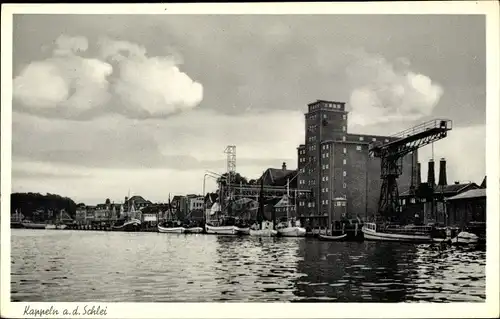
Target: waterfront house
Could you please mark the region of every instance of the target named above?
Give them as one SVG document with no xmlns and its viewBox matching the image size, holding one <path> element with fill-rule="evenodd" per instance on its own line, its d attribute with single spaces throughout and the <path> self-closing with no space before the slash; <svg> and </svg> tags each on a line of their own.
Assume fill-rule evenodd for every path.
<svg viewBox="0 0 500 319">
<path fill-rule="evenodd" d="M 471 222 L 486 222 L 486 188 L 478 188 L 474 189 L 471 189 L 449 198 L 447 198 L 446 217 L 447 218 L 446 222 L 448 225 L 462 227 Z"/>
</svg>

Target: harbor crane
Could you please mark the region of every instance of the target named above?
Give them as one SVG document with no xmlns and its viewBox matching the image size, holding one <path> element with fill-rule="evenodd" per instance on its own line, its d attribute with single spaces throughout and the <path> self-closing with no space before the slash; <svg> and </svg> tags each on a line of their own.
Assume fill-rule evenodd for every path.
<svg viewBox="0 0 500 319">
<path fill-rule="evenodd" d="M 402 173 L 402 160 L 404 156 L 422 147 L 444 138 L 447 136 L 447 132 L 452 129 L 452 121 L 444 119 L 433 119 L 396 134 L 387 143 L 375 142 L 371 143 L 369 149 L 370 154 L 381 159 L 381 174 L 382 184 L 378 206 L 378 215 L 384 218 L 392 217 L 396 217 L 399 210 L 399 197 L 397 179 Z"/>
</svg>

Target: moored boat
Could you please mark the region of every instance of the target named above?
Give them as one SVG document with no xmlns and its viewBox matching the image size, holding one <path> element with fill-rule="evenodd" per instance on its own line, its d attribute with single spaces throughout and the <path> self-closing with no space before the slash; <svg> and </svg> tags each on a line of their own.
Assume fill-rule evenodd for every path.
<svg viewBox="0 0 500 319">
<path fill-rule="evenodd" d="M 258 225 L 256 224 L 252 227 L 250 228 L 249 233 L 250 236 L 263 237 L 274 237 L 278 235 L 277 231 L 273 229 L 273 223 L 269 221 L 263 221 L 260 229 L 258 229 Z"/>
<path fill-rule="evenodd" d="M 289 220 L 288 223 L 280 223 L 277 228 L 278 233 L 280 236 L 287 237 L 305 237 L 307 232 L 306 229 L 300 226 L 300 221 L 296 221 L 294 227 L 291 220 Z"/>
<path fill-rule="evenodd" d="M 28 221 L 24 221 L 21 223 L 24 228 L 31 229 L 44 229 L 46 228 L 46 224 L 45 223 L 35 222 Z"/>
<path fill-rule="evenodd" d="M 134 219 L 126 220 L 121 220 L 117 221 L 114 225 L 111 226 L 111 230 L 116 231 L 122 231 L 133 232 L 138 231 L 140 230 L 141 222 L 140 220 L 133 218 Z"/>
<path fill-rule="evenodd" d="M 156 227 L 158 228 L 158 232 L 163 233 L 176 233 L 178 234 L 185 233 L 186 229 L 187 228 L 181 227 L 163 227 L 159 225 Z"/>
<path fill-rule="evenodd" d="M 46 224 L 45 229 L 55 229 L 57 228 L 55 224 Z"/>
<path fill-rule="evenodd" d="M 207 234 L 218 234 L 233 235 L 237 235 L 239 230 L 239 228 L 238 227 L 233 225 L 229 226 L 215 226 L 207 224 L 206 223 L 205 227 Z"/>
<path fill-rule="evenodd" d="M 338 236 L 334 236 L 319 234 L 319 238 L 320 240 L 329 241 L 342 241 L 346 240 L 347 236 L 347 234 L 345 233 L 343 234 Z"/>
<path fill-rule="evenodd" d="M 433 227 L 429 226 L 424 226 L 406 225 L 404 226 L 392 224 L 365 223 L 362 229 L 364 235 L 364 239 L 370 240 L 383 241 L 417 242 L 432 242 L 432 234 Z"/>
</svg>

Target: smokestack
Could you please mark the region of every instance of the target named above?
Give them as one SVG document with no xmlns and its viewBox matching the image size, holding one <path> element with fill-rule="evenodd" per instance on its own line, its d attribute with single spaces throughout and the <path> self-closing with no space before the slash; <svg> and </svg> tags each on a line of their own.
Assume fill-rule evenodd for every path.
<svg viewBox="0 0 500 319">
<path fill-rule="evenodd" d="M 440 163 L 439 179 L 438 184 L 442 186 L 443 186 L 447 185 L 447 181 L 446 166 L 446 160 L 443 158 L 441 158 Z"/>
<path fill-rule="evenodd" d="M 418 187 L 421 183 L 421 163 L 419 162 L 417 162 L 416 171 L 416 184 Z"/>
<path fill-rule="evenodd" d="M 435 185 L 435 175 L 434 164 L 434 160 L 432 159 L 430 159 L 428 165 L 428 173 L 427 182 L 430 187 L 434 187 Z"/>
<path fill-rule="evenodd" d="M 283 162 L 282 166 L 282 170 L 285 171 L 287 169 L 286 164 L 286 162 Z"/>
</svg>

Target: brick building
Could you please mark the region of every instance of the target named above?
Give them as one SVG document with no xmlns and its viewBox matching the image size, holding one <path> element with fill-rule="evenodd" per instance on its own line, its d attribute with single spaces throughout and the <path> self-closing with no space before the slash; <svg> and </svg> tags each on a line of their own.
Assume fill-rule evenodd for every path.
<svg viewBox="0 0 500 319">
<path fill-rule="evenodd" d="M 345 109 L 345 103 L 321 100 L 308 104 L 308 111 L 305 115 L 305 143 L 298 147 L 298 167 L 299 171 L 298 184 L 299 197 L 298 202 L 298 215 L 302 221 L 314 227 L 326 227 L 334 221 L 334 205 L 344 205 L 348 216 L 366 218 L 376 213 L 381 188 L 380 167 L 380 159 L 369 155 L 369 144 L 373 142 L 391 142 L 396 137 L 354 134 L 348 132 L 348 113 Z M 402 169 L 403 173 L 398 180 L 401 189 L 409 188 L 419 154 L 415 152 L 402 159 Z M 312 193 L 309 197 L 299 192 L 309 189 Z M 344 198 L 345 202 L 339 201 L 339 198 Z"/>
</svg>

